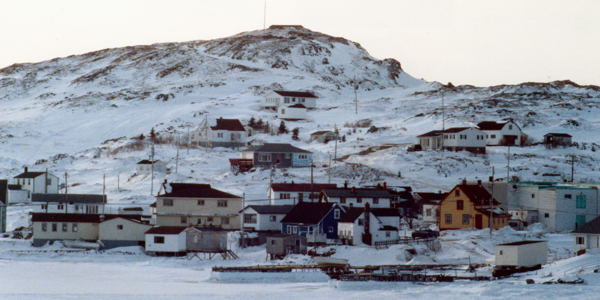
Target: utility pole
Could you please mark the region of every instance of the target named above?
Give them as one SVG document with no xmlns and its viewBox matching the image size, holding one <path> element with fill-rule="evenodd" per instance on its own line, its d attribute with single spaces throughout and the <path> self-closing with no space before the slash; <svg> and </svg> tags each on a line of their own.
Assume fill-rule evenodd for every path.
<svg viewBox="0 0 600 300">
<path fill-rule="evenodd" d="M 574 170 L 575 155 L 573 154 L 569 155 L 571 156 L 571 183 L 575 182 L 574 181 L 574 177 L 575 169 Z"/>
<path fill-rule="evenodd" d="M 155 154 L 154 141 L 152 141 L 151 154 L 151 195 L 153 195 L 153 190 L 154 172 L 154 156 Z"/>
<path fill-rule="evenodd" d="M 328 182 L 330 185 L 331 181 L 331 170 L 332 158 L 331 153 L 329 153 L 329 157 L 328 172 Z"/>
<path fill-rule="evenodd" d="M 510 181 L 510 145 L 508 145 L 507 150 L 508 151 L 507 158 L 507 172 L 506 183 L 508 184 Z"/>
<path fill-rule="evenodd" d="M 103 190 L 102 194 L 105 195 L 107 194 L 105 192 L 106 188 L 106 184 L 105 180 L 106 176 L 107 175 L 103 174 Z"/>
<path fill-rule="evenodd" d="M 336 125 L 334 125 L 334 131 L 336 135 L 335 137 L 334 150 L 334 161 L 338 160 L 337 159 L 337 148 L 339 136 L 339 130 L 338 130 Z"/>
<path fill-rule="evenodd" d="M 64 176 L 65 180 L 65 189 L 64 193 L 67 194 L 68 194 L 68 174 L 65 170 Z"/>
<path fill-rule="evenodd" d="M 494 180 L 495 173 L 495 169 L 493 165 L 492 168 L 492 176 L 490 177 L 491 181 L 491 197 L 489 203 L 490 201 L 490 210 L 489 221 L 490 219 L 489 225 L 489 229 L 490 237 L 492 236 L 493 230 L 493 209 L 494 189 L 494 184 L 495 178 Z"/>
<path fill-rule="evenodd" d="M 314 185 L 314 181 L 313 170 L 315 166 L 314 163 L 311 163 L 310 168 L 310 177 L 311 189 L 309 199 L 312 203 L 313 201 Z"/>
</svg>

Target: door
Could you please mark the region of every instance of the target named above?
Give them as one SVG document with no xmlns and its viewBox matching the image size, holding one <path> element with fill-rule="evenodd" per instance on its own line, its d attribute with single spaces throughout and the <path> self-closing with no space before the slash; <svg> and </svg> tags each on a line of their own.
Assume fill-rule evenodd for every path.
<svg viewBox="0 0 600 300">
<path fill-rule="evenodd" d="M 482 229 L 483 227 L 482 225 L 483 221 L 482 216 L 481 214 L 477 214 L 475 220 L 475 225 L 477 229 Z"/>
</svg>

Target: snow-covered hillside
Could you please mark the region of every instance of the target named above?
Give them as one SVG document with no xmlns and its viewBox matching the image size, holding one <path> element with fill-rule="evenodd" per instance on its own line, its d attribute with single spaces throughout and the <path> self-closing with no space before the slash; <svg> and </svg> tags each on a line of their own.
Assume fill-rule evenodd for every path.
<svg viewBox="0 0 600 300">
<path fill-rule="evenodd" d="M 567 154 L 577 154 L 576 181 L 599 181 L 600 143 L 600 87 L 580 85 L 567 81 L 484 87 L 462 86 L 451 88 L 438 83 L 416 79 L 402 70 L 399 62 L 393 59 L 378 60 L 356 43 L 297 27 L 288 26 L 248 32 L 216 40 L 148 45 L 104 50 L 31 64 L 14 65 L 0 70 L 0 178 L 11 178 L 26 164 L 32 169 L 47 169 L 59 175 L 69 172 L 70 192 L 97 193 L 102 192 L 102 176 L 105 175 L 109 202 L 121 204 L 152 203 L 149 176 L 135 176 L 135 162 L 149 156 L 149 147 L 135 148 L 132 139 L 155 128 L 160 135 L 177 138 L 196 128 L 204 118 L 233 117 L 246 122 L 250 117 L 261 118 L 275 126 L 280 125 L 273 112 L 260 109 L 259 103 L 266 91 L 274 88 L 312 90 L 319 94 L 318 109 L 309 113 L 310 121 L 288 122 L 288 128 L 299 128 L 301 141 L 292 141 L 290 134 L 272 136 L 260 133 L 252 138 L 273 142 L 288 142 L 315 152 L 317 180 L 338 183 L 348 180 L 354 185 L 386 181 L 392 185 L 411 185 L 416 189 L 434 191 L 448 189 L 461 178 L 488 178 L 494 165 L 498 178 L 506 174 L 506 147 L 491 147 L 486 155 L 477 156 L 466 153 L 405 152 L 405 147 L 416 142 L 417 134 L 441 127 L 442 97 L 446 105 L 446 126 L 471 125 L 479 121 L 514 118 L 532 139 L 540 141 L 544 133 L 552 131 L 571 133 L 579 147 L 549 151 L 539 146 L 511 148 L 511 174 L 526 180 L 547 180 L 541 174 L 556 173 L 569 177 L 570 170 Z M 177 174 L 175 170 L 176 148 L 172 143 L 156 146 L 157 158 L 169 162 L 169 172 L 156 176 L 154 192 L 162 178 L 208 183 L 237 194 L 245 193 L 247 199 L 264 199 L 270 172 L 265 170 L 236 176 L 229 171 L 228 158 L 238 157 L 238 151 L 223 149 L 181 149 Z M 309 134 L 316 130 L 332 130 L 336 125 L 347 140 L 338 145 L 338 162 L 329 170 L 325 167 L 334 151 L 334 144 L 309 143 Z M 307 168 L 274 173 L 274 180 L 308 181 L 310 172 Z M 10 228 L 26 222 L 24 210 L 11 208 Z M 379 130 L 368 132 L 368 128 L 352 128 L 358 120 L 368 120 Z M 357 114 L 353 102 L 355 85 L 359 102 Z"/>
</svg>

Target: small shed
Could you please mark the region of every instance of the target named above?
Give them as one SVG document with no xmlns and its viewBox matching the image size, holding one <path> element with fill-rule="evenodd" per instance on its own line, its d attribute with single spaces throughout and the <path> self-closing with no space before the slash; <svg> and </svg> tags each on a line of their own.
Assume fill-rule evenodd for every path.
<svg viewBox="0 0 600 300">
<path fill-rule="evenodd" d="M 547 148 L 566 147 L 571 145 L 572 143 L 572 136 L 568 134 L 564 133 L 548 133 L 544 135 L 544 143 L 546 147 Z"/>
<path fill-rule="evenodd" d="M 572 232 L 575 236 L 575 250 L 578 251 L 585 249 L 595 249 L 600 248 L 600 217 L 596 217 L 596 218 L 582 225 L 578 226 L 576 230 Z"/>
<path fill-rule="evenodd" d="M 136 163 L 136 173 L 144 175 L 152 173 L 153 168 L 155 172 L 162 172 L 162 173 L 166 172 L 166 166 L 165 162 L 158 160 L 150 161 L 152 160 L 142 160 Z"/>
<path fill-rule="evenodd" d="M 547 263 L 548 247 L 546 241 L 539 241 L 526 240 L 509 243 L 496 245 L 495 265 L 496 265 L 493 272 L 494 276 L 503 276 L 518 272 L 524 272 L 541 268 L 542 265 Z"/>
<path fill-rule="evenodd" d="M 278 234 L 276 235 L 272 235 L 267 237 L 266 244 L 266 248 L 267 254 L 270 259 L 280 259 L 284 257 L 289 254 L 305 254 L 307 250 L 307 241 L 306 237 L 301 236 L 297 235 L 292 235 Z"/>
<path fill-rule="evenodd" d="M 195 227 L 190 227 L 185 230 L 186 236 L 186 250 L 189 252 L 222 252 L 228 250 L 227 244 L 228 236 L 228 231 L 221 230 L 207 229 Z"/>
<path fill-rule="evenodd" d="M 145 252 L 152 255 L 166 255 L 181 256 L 186 254 L 186 236 L 185 231 L 186 227 L 170 226 L 160 226 L 152 228 L 145 233 Z"/>
</svg>

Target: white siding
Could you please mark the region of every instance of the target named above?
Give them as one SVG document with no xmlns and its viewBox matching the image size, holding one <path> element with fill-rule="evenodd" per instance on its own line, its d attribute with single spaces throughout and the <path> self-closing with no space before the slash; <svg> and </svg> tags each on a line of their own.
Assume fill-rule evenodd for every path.
<svg viewBox="0 0 600 300">
<path fill-rule="evenodd" d="M 496 258 L 495 263 L 499 266 L 512 266 L 529 267 L 541 264 L 546 264 L 548 248 L 546 242 L 541 242 L 537 243 L 531 243 L 519 245 L 498 245 L 496 248 Z"/>
<path fill-rule="evenodd" d="M 174 234 L 145 234 L 145 240 L 146 252 L 184 252 L 186 249 L 186 236 L 184 231 L 176 235 Z M 160 244 L 154 243 L 154 236 L 164 236 L 164 243 Z"/>
</svg>

